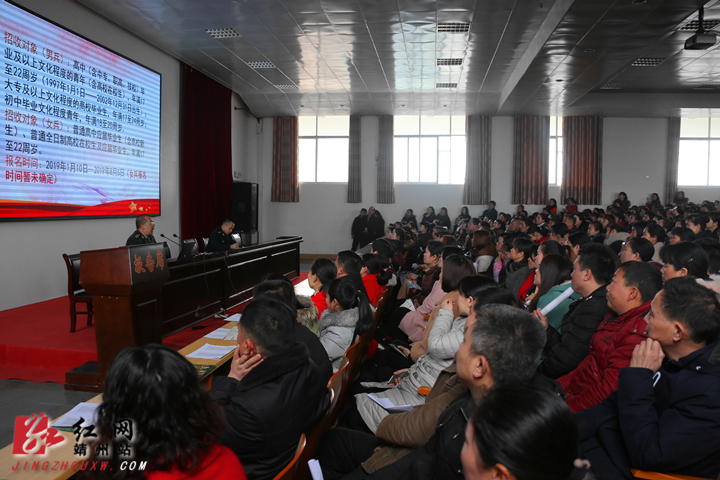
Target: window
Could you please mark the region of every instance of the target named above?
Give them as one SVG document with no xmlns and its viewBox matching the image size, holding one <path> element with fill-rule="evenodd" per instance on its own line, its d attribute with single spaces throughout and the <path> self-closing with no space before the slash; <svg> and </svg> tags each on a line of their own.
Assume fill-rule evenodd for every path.
<svg viewBox="0 0 720 480">
<path fill-rule="evenodd" d="M 720 118 L 681 118 L 678 170 L 678 185 L 687 186 L 720 186 Z"/>
<path fill-rule="evenodd" d="M 466 152 L 466 116 L 394 116 L 394 179 L 396 183 L 426 183 L 449 184 L 465 184 Z"/>
<path fill-rule="evenodd" d="M 326 117 L 302 116 L 299 119 L 299 182 L 348 182 L 349 148 L 349 116 L 330 116 Z"/>
<path fill-rule="evenodd" d="M 549 148 L 549 184 L 554 185 L 561 185 L 562 179 L 563 153 L 563 141 L 562 137 L 563 125 L 563 117 L 550 116 L 550 123 Z"/>
</svg>

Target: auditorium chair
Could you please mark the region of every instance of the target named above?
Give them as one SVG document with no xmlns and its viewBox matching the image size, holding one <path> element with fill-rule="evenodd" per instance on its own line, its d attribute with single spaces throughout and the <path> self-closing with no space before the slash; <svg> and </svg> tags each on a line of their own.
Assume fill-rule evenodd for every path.
<svg viewBox="0 0 720 480">
<path fill-rule="evenodd" d="M 329 416 L 333 407 L 336 403 L 337 396 L 334 390 L 330 386 L 330 381 L 328 384 L 328 390 L 330 397 L 330 405 L 324 417 L 318 423 L 312 431 L 308 434 L 305 447 L 299 459 L 297 470 L 294 476 L 294 480 L 305 480 L 310 477 L 310 473 L 308 465 L 308 461 L 315 458 L 318 447 L 322 438 L 331 425 L 329 425 Z"/>
<path fill-rule="evenodd" d="M 347 376 L 348 362 L 347 357 L 343 357 L 342 366 L 338 371 L 334 373 L 328 383 L 328 389 L 333 392 L 333 396 L 331 398 L 331 404 L 327 415 L 326 430 L 332 428 L 336 423 L 341 405 L 339 401 L 344 392 L 342 392 L 342 388 L 345 382 L 346 374 Z"/>
<path fill-rule="evenodd" d="M 298 467 L 298 461 L 304 449 L 306 443 L 306 439 L 305 434 L 301 434 L 300 440 L 295 454 L 293 458 L 287 466 L 280 472 L 274 477 L 274 480 L 289 480 L 293 479 Z"/>
<path fill-rule="evenodd" d="M 92 295 L 88 294 L 79 284 L 80 264 L 80 253 L 70 255 L 62 254 L 68 271 L 68 297 L 70 301 L 71 333 L 74 333 L 76 329 L 76 318 L 77 314 L 82 314 L 87 315 L 87 326 L 92 325 L 93 310 L 92 307 Z M 86 303 L 86 311 L 76 311 L 76 303 Z"/>
<path fill-rule="evenodd" d="M 359 375 L 359 364 L 363 353 L 362 350 L 363 338 L 359 337 L 356 342 L 349 347 L 345 352 L 345 356 L 347 359 L 347 371 L 341 391 L 341 397 L 338 401 L 342 404 L 351 384 L 356 380 Z"/>
<path fill-rule="evenodd" d="M 631 471 L 636 478 L 646 479 L 651 480 L 708 480 L 698 477 L 690 476 L 670 473 L 650 472 L 645 471 L 637 469 L 631 469 Z M 720 480 L 720 473 L 717 478 L 717 480 Z"/>
<path fill-rule="evenodd" d="M 209 238 L 202 237 L 204 238 L 202 238 L 204 246 L 203 252 L 204 251 L 206 251 L 209 241 Z"/>
</svg>

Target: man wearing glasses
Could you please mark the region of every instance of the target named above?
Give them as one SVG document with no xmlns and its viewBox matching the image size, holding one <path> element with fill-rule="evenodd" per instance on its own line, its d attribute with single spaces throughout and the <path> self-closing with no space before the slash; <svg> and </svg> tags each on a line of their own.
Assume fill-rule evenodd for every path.
<svg viewBox="0 0 720 480">
<path fill-rule="evenodd" d="M 152 236 L 155 226 L 154 222 L 149 215 L 140 215 L 135 219 L 136 231 L 126 240 L 126 246 L 145 244 L 152 244 L 157 243 L 153 235 Z"/>
</svg>

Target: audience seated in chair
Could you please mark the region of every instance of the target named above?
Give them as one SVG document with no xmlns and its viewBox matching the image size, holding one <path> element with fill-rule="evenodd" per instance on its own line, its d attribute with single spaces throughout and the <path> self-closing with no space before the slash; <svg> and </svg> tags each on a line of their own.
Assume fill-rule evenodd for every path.
<svg viewBox="0 0 720 480">
<path fill-rule="evenodd" d="M 575 413 L 596 405 L 616 389 L 620 369 L 628 366 L 635 346 L 647 338 L 645 317 L 650 309 L 650 303 L 656 294 L 662 287 L 662 276 L 654 266 L 641 262 L 628 262 L 620 265 L 607 289 L 607 300 L 610 311 L 593 335 L 590 345 L 590 353 L 572 372 L 557 379 L 566 395 L 566 402 Z"/>
<path fill-rule="evenodd" d="M 375 448 L 384 444 L 382 440 L 367 433 L 338 428 L 330 431 L 323 440 L 319 452 L 319 458 L 325 480 L 339 479 L 350 472 L 349 478 L 369 478 L 394 480 L 404 478 L 425 478 L 448 479 L 463 478 L 460 455 L 466 427 L 476 402 L 496 383 L 503 383 L 513 380 L 527 381 L 532 377 L 544 343 L 544 334 L 539 322 L 529 314 L 517 308 L 505 305 L 487 305 L 472 310 L 468 318 L 463 341 L 457 354 L 457 375 L 469 389 L 457 396 L 440 415 L 434 433 L 427 443 L 396 461 L 369 474 L 359 464 L 371 456 Z"/>
<path fill-rule="evenodd" d="M 233 450 L 241 461 L 249 479 L 272 479 L 294 457 L 300 433 L 309 433 L 325 415 L 330 403 L 326 383 L 316 365 L 310 360 L 306 346 L 295 342 L 295 312 L 286 305 L 268 298 L 261 298 L 250 303 L 244 310 L 238 325 L 238 345 L 227 377 L 214 377 L 210 394 L 225 410 L 227 422 L 221 441 Z"/>
<path fill-rule="evenodd" d="M 717 400 L 720 396 L 720 351 L 717 340 L 720 329 L 720 304 L 714 292 L 700 285 L 691 277 L 669 279 L 653 300 L 650 312 L 646 317 L 649 338 L 635 347 L 629 365 L 620 371 L 618 389 L 599 405 L 578 414 L 582 456 L 590 460 L 594 473 L 604 478 L 633 478 L 630 468 L 676 473 L 705 478 L 716 478 L 720 470 L 720 411 Z"/>
<path fill-rule="evenodd" d="M 325 349 L 335 372 L 340 368 L 340 364 L 347 348 L 361 335 L 370 329 L 373 323 L 373 315 L 368 300 L 362 293 L 358 292 L 355 285 L 349 277 L 342 277 L 332 281 L 327 292 L 327 300 L 328 308 L 321 316 L 319 321 L 318 338 Z"/>
<path fill-rule="evenodd" d="M 97 444 L 109 446 L 110 456 L 91 455 L 90 462 L 100 461 L 108 467 L 79 473 L 82 478 L 145 478 L 153 480 L 221 478 L 245 480 L 246 476 L 235 454 L 228 448 L 218 444 L 224 427 L 223 413 L 200 383 L 196 370 L 188 360 L 171 348 L 154 344 L 125 348 L 114 359 L 107 373 L 103 394 L 103 403 L 98 407 L 95 431 L 97 437 L 88 450 L 95 453 Z M 129 459 L 118 454 L 129 442 L 133 461 L 147 464 L 147 471 L 136 476 L 121 465 Z M 123 421 L 132 423 L 129 435 L 118 434 L 117 426 Z"/>
</svg>

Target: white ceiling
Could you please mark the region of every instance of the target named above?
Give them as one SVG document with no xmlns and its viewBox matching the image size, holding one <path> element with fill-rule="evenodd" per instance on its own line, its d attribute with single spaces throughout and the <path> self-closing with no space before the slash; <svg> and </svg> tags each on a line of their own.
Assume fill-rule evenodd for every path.
<svg viewBox="0 0 720 480">
<path fill-rule="evenodd" d="M 716 46 L 709 50 L 687 51 L 682 47 L 692 32 L 678 30 L 697 17 L 697 8 L 705 4 L 705 21 L 720 20 L 720 0 L 466 0 L 442 1 L 420 0 L 78 0 L 123 27 L 237 92 L 256 116 L 305 115 L 475 115 L 543 114 L 655 117 L 698 114 L 720 106 L 720 52 Z M 438 30 L 441 23 L 468 23 L 467 32 L 451 33 Z M 215 40 L 205 30 L 232 28 L 239 36 Z M 631 66 L 639 58 L 662 58 L 660 65 L 649 67 Z M 265 61 L 275 68 L 252 68 Z M 456 84 L 447 89 L 437 84 Z"/>
</svg>

